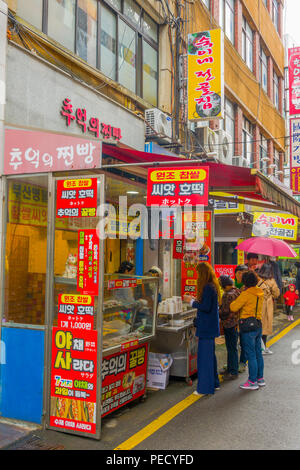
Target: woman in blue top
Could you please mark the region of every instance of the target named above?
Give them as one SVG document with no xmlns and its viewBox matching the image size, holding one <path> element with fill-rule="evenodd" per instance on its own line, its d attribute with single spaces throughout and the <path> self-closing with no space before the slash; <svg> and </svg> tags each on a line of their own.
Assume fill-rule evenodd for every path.
<svg viewBox="0 0 300 470">
<path fill-rule="evenodd" d="M 214 394 L 216 389 L 219 389 L 219 381 L 217 367 L 217 362 L 215 354 L 215 338 L 220 336 L 219 321 L 219 304 L 221 300 L 221 295 L 219 283 L 213 270 L 209 263 L 198 263 L 197 270 L 198 274 L 197 289 L 197 301 L 188 295 L 183 296 L 185 301 L 191 303 L 192 307 L 197 309 L 197 316 L 195 321 L 196 331 L 196 335 L 199 339 L 198 344 L 198 355 L 197 359 L 198 371 L 198 381 L 196 394 Z"/>
</svg>

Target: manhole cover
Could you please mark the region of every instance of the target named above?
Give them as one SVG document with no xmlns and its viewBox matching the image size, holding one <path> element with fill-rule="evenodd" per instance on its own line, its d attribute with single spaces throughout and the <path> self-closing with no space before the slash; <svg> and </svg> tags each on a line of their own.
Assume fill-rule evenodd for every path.
<svg viewBox="0 0 300 470">
<path fill-rule="evenodd" d="M 63 450 L 65 446 L 59 445 L 52 445 L 46 442 L 40 438 L 36 436 L 33 436 L 27 440 L 15 445 L 14 448 L 16 450 Z"/>
</svg>

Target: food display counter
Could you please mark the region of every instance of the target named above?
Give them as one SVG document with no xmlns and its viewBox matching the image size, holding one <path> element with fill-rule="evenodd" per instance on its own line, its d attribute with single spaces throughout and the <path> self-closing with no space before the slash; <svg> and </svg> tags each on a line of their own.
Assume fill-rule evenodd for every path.
<svg viewBox="0 0 300 470">
<path fill-rule="evenodd" d="M 170 376 L 183 377 L 191 386 L 191 376 L 197 372 L 197 349 L 198 345 L 194 326 L 193 321 L 197 314 L 197 309 L 192 309 L 187 306 L 183 306 L 183 312 L 158 314 L 158 320 L 155 339 L 151 342 L 151 351 L 160 353 L 171 354 L 173 361 L 170 371 Z"/>
</svg>

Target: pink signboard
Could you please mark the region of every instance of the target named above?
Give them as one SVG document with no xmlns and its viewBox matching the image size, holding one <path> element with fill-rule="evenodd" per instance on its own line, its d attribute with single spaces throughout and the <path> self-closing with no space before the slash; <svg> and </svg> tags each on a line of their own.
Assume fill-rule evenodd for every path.
<svg viewBox="0 0 300 470">
<path fill-rule="evenodd" d="M 14 129 L 5 129 L 5 149 L 4 174 L 16 174 L 35 173 L 64 171 L 99 168 L 101 164 L 101 141 L 59 134 L 55 134 L 44 132 Z"/>
<path fill-rule="evenodd" d="M 290 115 L 296 115 L 300 114 L 300 48 L 291 48 L 288 52 L 289 81 L 289 109 Z"/>
</svg>

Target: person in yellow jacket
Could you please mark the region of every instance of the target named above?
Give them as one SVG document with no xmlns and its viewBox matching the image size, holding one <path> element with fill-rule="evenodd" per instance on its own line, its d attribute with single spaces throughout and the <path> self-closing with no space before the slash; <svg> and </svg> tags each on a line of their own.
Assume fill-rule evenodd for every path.
<svg viewBox="0 0 300 470">
<path fill-rule="evenodd" d="M 261 324 L 264 293 L 262 289 L 257 287 L 258 281 L 257 275 L 251 271 L 243 273 L 242 281 L 245 288 L 237 299 L 230 304 L 230 311 L 235 312 L 240 311 L 240 320 L 251 319 L 247 321 L 252 324 L 248 330 L 244 332 L 240 325 L 240 332 L 241 340 L 248 364 L 249 378 L 245 383 L 240 385 L 240 388 L 247 390 L 256 390 L 266 385 L 263 375 L 264 371 L 264 362 L 261 349 L 262 333 L 262 324 Z"/>
</svg>

